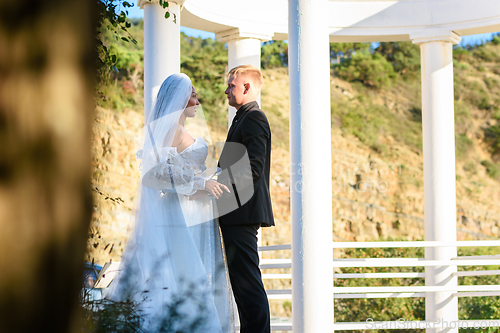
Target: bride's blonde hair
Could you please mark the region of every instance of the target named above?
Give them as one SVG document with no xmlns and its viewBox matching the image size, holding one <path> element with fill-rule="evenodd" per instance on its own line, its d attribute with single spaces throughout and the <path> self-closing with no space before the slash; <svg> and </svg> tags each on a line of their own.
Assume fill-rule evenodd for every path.
<svg viewBox="0 0 500 333">
<path fill-rule="evenodd" d="M 257 90 L 260 90 L 262 87 L 264 82 L 261 71 L 257 68 L 251 65 L 241 65 L 234 68 L 229 71 L 228 75 L 233 75 L 234 77 L 243 76 L 244 76 L 251 80 L 256 86 Z"/>
</svg>

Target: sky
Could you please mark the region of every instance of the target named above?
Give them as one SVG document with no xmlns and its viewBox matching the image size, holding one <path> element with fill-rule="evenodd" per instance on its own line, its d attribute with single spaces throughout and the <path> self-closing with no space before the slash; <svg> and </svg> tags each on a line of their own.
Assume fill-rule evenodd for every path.
<svg viewBox="0 0 500 333">
<path fill-rule="evenodd" d="M 488 33 L 484 34 L 480 34 L 467 36 L 463 36 L 460 45 L 473 45 L 480 44 L 485 41 L 492 39 L 493 33 Z M 215 39 L 215 35 L 214 33 L 183 27 L 181 25 L 181 31 L 185 33 L 186 35 L 194 37 L 200 37 L 204 39 L 209 38 Z M 128 17 L 133 18 L 143 18 L 145 12 L 135 4 L 134 7 L 128 9 L 129 13 Z"/>
</svg>

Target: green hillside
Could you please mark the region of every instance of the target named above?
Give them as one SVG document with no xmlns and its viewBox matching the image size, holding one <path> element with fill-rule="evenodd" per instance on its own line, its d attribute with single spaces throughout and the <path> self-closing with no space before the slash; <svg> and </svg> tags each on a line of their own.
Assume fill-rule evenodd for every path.
<svg viewBox="0 0 500 333">
<path fill-rule="evenodd" d="M 332 128 L 357 138 L 374 152 L 383 155 L 388 153 L 388 142 L 393 140 L 416 152 L 422 150 L 421 125 L 420 79 L 420 58 L 419 47 L 409 42 L 396 43 L 382 43 L 375 49 L 371 49 L 369 44 L 351 43 L 331 44 L 332 62 L 340 62 L 332 65 Z M 464 48 L 456 47 L 454 51 L 456 139 L 458 160 L 469 159 L 475 148 L 480 148 L 489 154 L 480 161 L 494 179 L 498 175 L 497 156 L 500 151 L 500 128 L 496 123 L 500 116 L 499 104 L 500 100 L 500 37 L 496 36 L 493 41 L 480 46 Z M 210 122 L 217 130 L 221 120 L 225 120 L 224 78 L 227 71 L 227 51 L 223 44 L 210 39 L 192 38 L 182 34 L 181 41 L 181 69 L 192 78 Z M 105 41 L 111 53 L 116 55 L 116 72 L 112 70 L 99 89 L 103 94 L 98 103 L 102 107 L 120 112 L 126 109 L 142 111 L 143 97 L 143 20 L 135 20 L 128 31 L 137 40 L 136 44 L 123 41 L 107 30 Z M 262 52 L 262 65 L 263 69 L 282 68 L 286 74 L 287 48 L 286 42 L 265 42 Z M 272 103 L 283 104 L 277 93 Z M 282 129 L 285 124 L 274 124 Z M 475 169 L 471 164 L 467 169 Z M 403 126 L 407 131 L 400 131 Z M 279 146 L 283 144 L 280 137 Z"/>
</svg>

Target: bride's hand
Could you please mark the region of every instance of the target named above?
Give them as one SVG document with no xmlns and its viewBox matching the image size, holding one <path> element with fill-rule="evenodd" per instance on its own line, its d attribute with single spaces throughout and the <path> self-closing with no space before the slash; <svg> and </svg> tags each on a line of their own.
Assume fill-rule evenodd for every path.
<svg viewBox="0 0 500 333">
<path fill-rule="evenodd" d="M 216 181 L 211 180 L 207 180 L 205 184 L 205 191 L 206 191 L 210 194 L 217 199 L 223 194 L 223 189 L 230 193 L 230 191 L 228 187 Z"/>
</svg>

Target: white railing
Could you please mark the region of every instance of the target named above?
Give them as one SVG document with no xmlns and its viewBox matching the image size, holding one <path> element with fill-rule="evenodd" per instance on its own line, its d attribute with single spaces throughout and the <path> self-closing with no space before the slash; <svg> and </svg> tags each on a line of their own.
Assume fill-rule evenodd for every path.
<svg viewBox="0 0 500 333">
<path fill-rule="evenodd" d="M 467 297 L 500 296 L 500 285 L 460 285 L 451 289 L 438 286 L 400 286 L 378 287 L 332 287 L 333 297 L 337 299 L 356 298 L 393 298 L 424 297 L 429 292 L 453 292 L 455 297 Z M 458 257 L 447 260 L 427 260 L 423 258 L 368 258 L 334 259 L 331 268 L 364 267 L 409 267 L 452 266 L 483 266 L 500 265 L 500 254 L 491 256 L 480 256 Z M 494 240 L 485 241 L 461 241 L 451 242 L 417 241 L 371 242 L 332 242 L 332 249 L 373 248 L 415 248 L 438 247 L 473 247 L 500 246 L 500 241 Z M 357 278 L 425 278 L 425 272 L 395 272 L 393 273 L 335 273 L 334 278 L 350 279 Z M 384 323 L 383 329 L 404 329 L 427 328 L 435 324 L 422 321 L 393 321 Z M 350 330 L 377 329 L 376 322 L 339 322 L 334 325 L 335 330 Z M 500 327 L 500 319 L 486 319 L 482 320 L 460 320 L 455 324 L 459 327 Z M 261 259 L 261 270 L 291 268 L 291 259 Z M 287 289 L 267 290 L 268 299 L 292 299 L 292 289 Z M 473 276 L 500 275 L 500 270 L 483 270 L 481 271 L 461 271 L 452 274 L 455 276 Z M 258 250 L 264 252 L 282 250 L 291 250 L 291 245 L 260 246 Z M 267 274 L 263 273 L 263 279 L 291 279 L 291 274 L 287 273 Z M 276 323 L 271 325 L 272 331 L 292 331 L 292 324 Z"/>
</svg>

